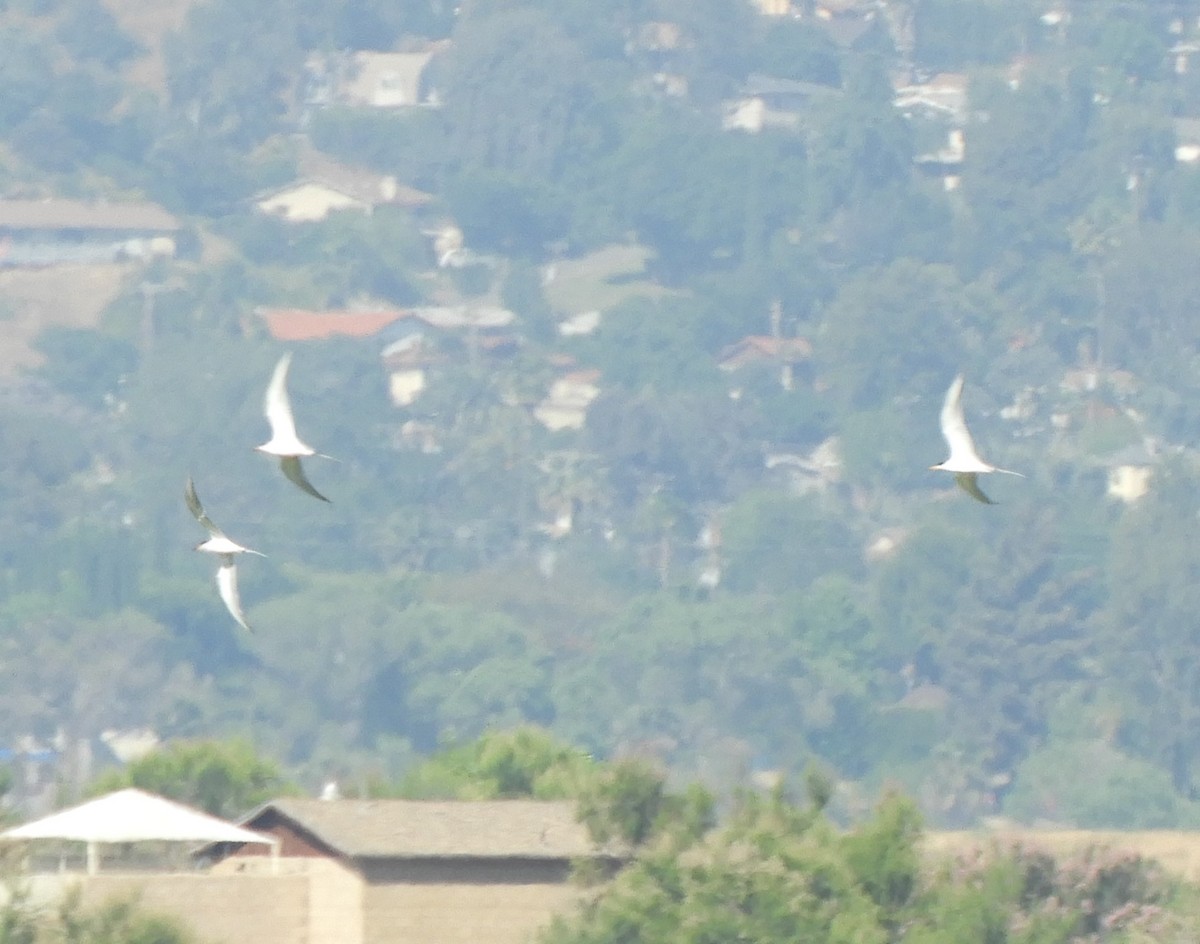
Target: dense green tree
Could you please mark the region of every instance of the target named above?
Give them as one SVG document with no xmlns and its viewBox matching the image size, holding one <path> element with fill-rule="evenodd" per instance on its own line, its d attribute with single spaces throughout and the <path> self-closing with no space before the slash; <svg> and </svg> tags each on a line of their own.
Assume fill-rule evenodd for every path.
<svg viewBox="0 0 1200 944">
<path fill-rule="evenodd" d="M 805 646 L 770 600 L 715 596 L 711 601 L 680 602 L 661 594 L 644 594 L 631 600 L 620 614 L 598 626 L 586 649 L 562 661 L 554 676 L 551 696 L 556 707 L 555 729 L 588 746 L 614 745 L 618 750 L 656 749 L 674 764 L 703 761 L 715 780 L 739 782 L 749 761 L 737 732 L 768 732 L 767 718 L 786 704 L 791 723 L 758 740 L 760 755 L 786 763 L 795 761 L 809 731 L 827 720 L 826 701 Z"/>
<path fill-rule="evenodd" d="M 1059 521 L 1043 509 L 1029 506 L 1010 512 L 1015 519 L 971 556 L 971 571 L 956 609 L 955 623 L 929 633 L 931 657 L 938 683 L 952 696 L 951 738 L 974 758 L 980 781 L 1002 795 L 1029 746 L 1046 735 L 1051 711 L 1070 684 L 1084 677 L 1093 644 L 1087 629 L 1091 602 L 1085 588 L 1090 574 L 1054 566 L 1060 545 Z"/>
<path fill-rule="evenodd" d="M 754 66 L 757 71 L 773 76 L 836 86 L 840 85 L 841 71 L 838 47 L 830 34 L 809 19 L 770 18 L 754 57 Z"/>
<path fill-rule="evenodd" d="M 1200 663 L 1196 658 L 1197 573 L 1200 563 L 1192 542 L 1191 502 L 1198 479 L 1186 460 L 1177 460 L 1159 469 L 1152 492 L 1138 505 L 1126 511 L 1116 529 L 1108 565 L 1110 600 L 1098 616 L 1102 657 L 1123 700 L 1122 741 L 1133 754 L 1145 756 L 1169 770 L 1176 789 L 1193 799 L 1198 793 L 1195 769 L 1198 750 L 1197 727 L 1200 705 L 1195 696 L 1200 689 Z"/>
<path fill-rule="evenodd" d="M 847 204 L 871 204 L 879 192 L 907 184 L 912 179 L 913 135 L 911 128 L 894 106 L 891 82 L 881 59 L 871 56 L 853 58 L 846 66 L 843 94 L 822 97 L 816 105 L 805 139 L 809 158 L 809 188 L 812 220 L 822 221 Z"/>
<path fill-rule="evenodd" d="M 41 371 L 50 383 L 92 410 L 100 409 L 117 394 L 119 386 L 136 367 L 138 358 L 136 348 L 126 340 L 93 330 L 67 327 L 49 327 L 38 336 L 36 345 L 47 360 Z"/>
<path fill-rule="evenodd" d="M 197 133 L 197 138 L 219 149 L 222 143 L 239 147 L 251 146 L 278 129 L 289 104 L 286 98 L 295 77 L 300 74 L 305 52 L 296 33 L 295 10 L 283 0 L 263 3 L 250 10 L 225 0 L 189 8 L 183 27 L 164 42 L 168 89 L 172 106 Z"/>
<path fill-rule="evenodd" d="M 1019 768 L 1013 786 L 1004 803 L 1004 814 L 1028 822 L 1052 822 L 1087 829 L 1178 829 L 1198 821 L 1200 809 L 1179 795 L 1167 770 L 1129 755 L 1098 738 L 1087 740 L 1053 740 L 1027 757 Z M 1087 777 L 1080 777 L 1080 771 L 1087 771 Z"/>
<path fill-rule="evenodd" d="M 568 221 L 566 198 L 561 190 L 530 175 L 486 169 L 469 168 L 448 181 L 445 193 L 447 204 L 462 227 L 469 245 L 480 250 L 502 252 L 512 255 L 536 258 L 543 254 L 543 245 L 565 234 Z"/>
<path fill-rule="evenodd" d="M 556 739 L 546 730 L 529 726 L 489 732 L 473 741 L 443 749 L 408 773 L 397 787 L 398 795 L 416 798 L 492 799 L 527 797 L 542 799 L 577 798 L 598 772 L 599 766 L 591 756 Z"/>
<path fill-rule="evenodd" d="M 670 279 L 710 268 L 714 254 L 736 256 L 744 250 L 748 225 L 757 225 L 780 205 L 792 205 L 795 180 L 786 180 L 787 164 L 782 165 L 784 180 L 777 176 L 763 145 L 745 136 L 723 133 L 709 118 L 667 104 L 634 123 L 602 169 L 607 187 L 604 197 L 612 201 L 621 216 L 635 228 L 641 241 L 658 250 L 656 265 Z"/>
<path fill-rule="evenodd" d="M 754 9 L 743 0 L 652 0 L 651 9 L 653 18 L 678 24 L 682 35 L 679 48 L 673 51 L 669 64 L 688 78 L 689 95 L 703 104 L 713 103 L 731 94 L 750 71 L 749 50 L 754 31 Z"/>
<path fill-rule="evenodd" d="M 870 888 L 855 868 L 859 855 L 847 855 L 846 840 L 840 839 L 816 811 L 799 809 L 778 795 L 766 799 L 746 795 L 727 826 L 709 833 L 704 839 L 677 837 L 675 841 L 654 843 L 574 918 L 559 918 L 541 939 L 552 944 L 598 942 L 625 939 L 645 942 L 731 940 L 770 942 L 789 940 L 883 942 L 888 940 L 886 912 L 873 900 Z M 864 832 L 853 838 L 870 848 L 860 863 L 877 876 L 896 861 L 899 848 L 911 847 L 918 835 L 908 829 L 889 835 L 881 828 L 875 838 Z"/>
<path fill-rule="evenodd" d="M 859 554 L 858 542 L 826 501 L 815 495 L 800 497 L 763 490 L 744 492 L 721 518 L 721 552 L 727 563 L 725 578 L 730 589 L 739 592 L 755 591 L 781 593 L 806 587 L 824 573 L 852 573 L 857 569 Z"/>
<path fill-rule="evenodd" d="M 456 161 L 467 168 L 514 174 L 527 179 L 554 179 L 572 161 L 588 158 L 589 125 L 597 119 L 598 97 L 591 81 L 589 61 L 549 14 L 528 7 L 495 13 L 486 8 L 462 17 L 455 30 L 453 46 L 447 57 L 444 79 L 445 108 L 450 147 Z"/>
<path fill-rule="evenodd" d="M 1077 20 L 1071 24 L 1073 42 L 1098 69 L 1113 74 L 1108 83 L 1114 86 L 1129 80 L 1146 82 L 1162 77 L 1169 61 L 1167 20 L 1165 14 L 1153 4 L 1131 4 L 1104 2 L 1083 8 Z"/>
<path fill-rule="evenodd" d="M 309 122 L 308 133 L 312 143 L 322 151 L 353 165 L 363 165 L 381 172 L 394 174 L 410 186 L 435 187 L 443 165 L 446 148 L 446 130 L 442 110 L 424 108 L 378 114 L 376 111 L 331 105 L 314 111 Z"/>
<path fill-rule="evenodd" d="M 132 899 L 115 899 L 95 908 L 84 908 L 81 904 L 81 893 L 77 886 L 52 907 L 32 901 L 26 892 L 18 890 L 9 896 L 0 910 L 0 940 L 7 944 L 59 944 L 65 940 L 75 944 L 190 944 L 194 938 L 177 920 L 144 910 Z"/>
<path fill-rule="evenodd" d="M 293 790 L 277 764 L 260 756 L 248 742 L 241 740 L 224 741 L 183 741 L 169 743 L 119 770 L 100 776 L 88 789 L 94 795 L 132 786 L 192 805 L 224 818 L 237 818 L 270 799 Z"/>
<path fill-rule="evenodd" d="M 738 433 L 741 420 L 732 401 L 720 389 L 694 393 L 656 393 L 651 387 L 634 396 L 619 391 L 600 395 L 589 412 L 586 442 L 609 468 L 611 484 L 630 512 L 637 513 L 634 498 L 660 493 L 666 498 L 687 503 L 723 498 L 750 468 L 756 468 L 761 458 L 757 450 Z"/>
<path fill-rule="evenodd" d="M 649 389 L 661 393 L 677 390 L 713 389 L 718 376 L 712 349 L 704 335 L 706 327 L 703 304 L 689 298 L 670 297 L 659 299 L 634 297 L 606 311 L 599 327 L 578 345 L 580 352 L 601 369 L 605 385 L 615 385 L 630 393 Z"/>
<path fill-rule="evenodd" d="M 995 258 L 998 248 L 1011 248 L 1029 258 L 1066 245 L 1066 224 L 1083 210 L 1105 180 L 1079 163 L 1093 116 L 1093 88 L 1086 74 L 1070 73 L 1064 80 L 1036 74 L 1026 77 L 1014 91 L 1001 83 L 991 86 L 983 82 L 973 101 L 990 116 L 971 135 L 972 160 L 963 170 L 963 190 L 980 250 Z"/>
<path fill-rule="evenodd" d="M 661 836 L 668 835 L 673 842 L 686 842 L 699 838 L 714 825 L 714 798 L 705 790 L 696 784 L 680 795 L 667 790 L 665 776 L 646 762 L 634 759 L 613 761 L 594 775 L 581 793 L 579 815 L 595 840 L 602 843 L 616 842 L 630 849 L 644 846 Z"/>
<path fill-rule="evenodd" d="M 9 731 L 29 731 L 46 738 L 62 728 L 70 737 L 95 737 L 108 728 L 155 726 L 172 695 L 172 674 L 166 630 L 138 612 L 127 610 L 89 619 L 62 612 L 72 597 L 83 593 L 68 586 L 59 591 L 54 602 L 35 599 L 32 594 L 9 598 L 0 617 L 0 642 L 9 682 L 0 696 L 0 718 Z"/>
<path fill-rule="evenodd" d="M 975 354 L 981 338 L 997 331 L 1010 316 L 988 288 L 964 285 L 949 266 L 924 265 L 912 259 L 900 259 L 881 269 L 868 269 L 845 281 L 823 315 L 825 328 L 817 369 L 827 378 L 844 410 L 898 409 L 909 415 L 914 400 L 921 398 L 921 415 L 929 425 L 930 405 L 938 405 L 951 379 Z M 918 461 L 917 468 L 931 464 Z"/>
<path fill-rule="evenodd" d="M 1187 262 L 1195 247 L 1200 246 L 1200 232 L 1179 225 L 1145 222 L 1135 231 L 1125 231 L 1124 243 L 1109 255 L 1104 266 L 1105 292 L 1103 309 L 1106 357 L 1111 365 L 1126 367 L 1141 375 L 1156 374 L 1171 393 L 1157 412 L 1157 420 L 1172 438 L 1189 439 L 1200 429 L 1200 417 L 1191 405 L 1196 392 L 1193 365 L 1200 342 L 1187 300 L 1196 289 L 1200 273 Z"/>
<path fill-rule="evenodd" d="M 1007 62 L 1026 44 L 1031 33 L 1039 27 L 1035 20 L 1042 11 L 1040 7 L 1023 0 L 1012 2 L 1005 0 L 977 0 L 967 3 L 956 0 L 921 0 L 913 5 L 914 59 L 923 67 L 932 71 L 958 71 L 969 65 L 997 65 Z"/>
</svg>

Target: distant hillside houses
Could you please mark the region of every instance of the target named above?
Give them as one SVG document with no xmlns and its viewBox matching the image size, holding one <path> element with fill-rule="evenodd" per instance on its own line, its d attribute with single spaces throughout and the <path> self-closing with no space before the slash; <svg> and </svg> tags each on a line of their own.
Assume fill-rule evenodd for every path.
<svg viewBox="0 0 1200 944">
<path fill-rule="evenodd" d="M 385 308 L 311 311 L 303 309 L 260 306 L 254 310 L 274 339 L 288 342 L 325 340 L 337 337 L 377 338 L 384 345 L 379 354 L 388 378 L 389 396 L 394 406 L 404 407 L 413 404 L 429 384 L 428 370 L 435 365 L 479 357 L 503 358 L 512 355 L 519 347 L 519 337 L 510 330 L 517 317 L 511 310 L 493 306 L 419 306 L 405 309 Z"/>
<path fill-rule="evenodd" d="M 176 235 L 182 226 L 170 213 L 155 204 L 143 202 L 95 202 L 51 198 L 47 199 L 0 199 L 0 267 L 39 267 L 63 264 L 98 263 L 174 256 L 176 249 Z"/>
<path fill-rule="evenodd" d="M 175 918 L 201 940 L 217 944 L 254 941 L 258 944 L 398 944 L 418 941 L 428 944 L 524 944 L 559 915 L 571 913 L 591 892 L 572 878 L 575 864 L 584 862 L 597 877 L 611 876 L 628 861 L 631 851 L 617 843 L 597 843 L 578 819 L 573 802 L 524 800 L 474 801 L 342 800 L 334 789 L 319 799 L 279 798 L 247 815 L 241 828 L 139 791 L 123 791 L 91 805 L 132 793 L 145 807 L 139 816 L 110 814 L 80 823 L 80 808 L 64 811 L 71 829 L 54 835 L 133 833 L 142 841 L 116 843 L 105 868 L 86 874 L 68 870 L 79 858 L 60 856 L 56 872 L 28 871 L 24 877 L 48 903 L 72 893 L 88 908 L 115 898 L 133 900 L 155 912 Z M 197 835 L 197 818 L 206 832 L 193 867 L 182 871 L 152 857 L 153 848 L 183 833 Z M 139 868 L 130 866 L 135 845 L 148 849 Z"/>
<path fill-rule="evenodd" d="M 347 210 L 370 214 L 379 205 L 393 205 L 414 209 L 427 205 L 433 200 L 432 196 L 398 183 L 395 177 L 378 175 L 342 175 L 338 177 L 324 175 L 297 179 L 283 187 L 259 195 L 255 200 L 255 208 L 262 214 L 278 217 L 290 223 L 318 222 L 339 211 Z"/>
<path fill-rule="evenodd" d="M 391 109 L 422 106 L 433 107 L 440 105 L 440 98 L 429 68 L 435 57 L 449 47 L 449 40 L 426 42 L 410 50 L 386 52 L 366 50 L 328 54 L 314 53 L 306 60 L 304 101 L 306 105 L 318 107 L 337 104 L 352 107 Z"/>
</svg>

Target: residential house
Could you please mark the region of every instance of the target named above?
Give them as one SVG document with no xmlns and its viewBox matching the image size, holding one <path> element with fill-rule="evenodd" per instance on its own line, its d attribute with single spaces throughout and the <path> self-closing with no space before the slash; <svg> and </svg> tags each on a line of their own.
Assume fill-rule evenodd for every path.
<svg viewBox="0 0 1200 944">
<path fill-rule="evenodd" d="M 959 123 L 966 120 L 968 105 L 968 80 L 966 75 L 958 73 L 938 73 L 924 82 L 903 86 L 896 89 L 893 104 L 908 117 L 923 117 L 946 118 Z"/>
<path fill-rule="evenodd" d="M 467 305 L 457 306 L 419 306 L 409 310 L 412 316 L 435 328 L 443 330 L 466 329 L 482 330 L 487 329 L 499 329 L 511 325 L 516 319 L 515 314 L 510 310 L 495 306 Z"/>
<path fill-rule="evenodd" d="M 870 537 L 863 548 L 863 560 L 868 563 L 875 563 L 892 557 L 906 542 L 910 533 L 906 528 L 886 528 L 877 532 Z"/>
<path fill-rule="evenodd" d="M 323 220 L 331 213 L 342 210 L 370 213 L 375 207 L 386 204 L 417 210 L 433 201 L 432 195 L 399 183 L 394 176 L 380 174 L 314 156 L 301 158 L 300 164 L 301 176 L 295 181 L 255 198 L 255 207 L 261 213 L 277 216 L 289 222 L 307 222 Z"/>
<path fill-rule="evenodd" d="M 752 365 L 775 367 L 780 368 L 780 383 L 785 390 L 792 390 L 794 383 L 794 364 L 811 359 L 812 345 L 806 338 L 767 336 L 747 336 L 723 349 L 718 356 L 717 367 L 724 372 L 734 372 Z"/>
<path fill-rule="evenodd" d="M 566 429 L 582 429 L 585 424 L 587 411 L 600 392 L 598 384 L 601 373 L 598 369 L 571 370 L 552 381 L 549 393 L 534 410 L 534 417 L 551 432 Z"/>
<path fill-rule="evenodd" d="M 427 386 L 427 371 L 430 366 L 445 361 L 445 357 L 431 341 L 427 333 L 414 326 L 412 330 L 387 345 L 380 354 L 388 375 L 389 396 L 394 406 L 408 406 L 414 403 Z"/>
<path fill-rule="evenodd" d="M 387 332 L 390 341 L 380 354 L 389 378 L 389 396 L 395 406 L 410 406 L 427 387 L 429 368 L 451 359 L 445 344 L 437 342 L 436 335 L 457 334 L 461 340 L 450 344 L 464 350 L 463 358 L 470 359 L 482 356 L 500 358 L 516 353 L 521 339 L 505 329 L 515 321 L 515 315 L 507 309 L 489 306 L 422 306 L 406 310 L 407 320 Z"/>
<path fill-rule="evenodd" d="M 783 447 L 777 447 L 764 455 L 764 467 L 797 494 L 823 490 L 841 481 L 843 468 L 840 443 L 837 437 L 829 437 L 818 445 L 810 454 L 806 455 L 801 451 L 788 451 Z"/>
<path fill-rule="evenodd" d="M 768 127 L 795 128 L 801 124 L 801 113 L 815 100 L 842 94 L 841 89 L 812 82 L 778 78 L 761 74 L 751 74 L 741 88 L 741 97 L 726 104 L 722 127 L 728 130 L 741 130 L 756 133 Z"/>
<path fill-rule="evenodd" d="M 210 869 L 181 872 L 122 870 L 111 865 L 96 875 L 62 874 L 31 876 L 28 883 L 38 900 L 49 900 L 74 886 L 86 908 L 117 898 L 135 898 L 143 908 L 175 917 L 208 944 L 297 944 L 465 944 L 481 940 L 497 944 L 524 944 L 555 915 L 573 908 L 587 892 L 571 880 L 573 864 L 584 860 L 603 873 L 617 870 L 626 857 L 622 849 L 594 844 L 570 802 L 525 801 L 453 802 L 390 800 L 288 799 L 269 802 L 244 820 L 244 826 L 277 839 L 276 852 L 263 854 L 263 847 L 224 842 L 206 845 L 197 857 L 214 862 Z"/>
<path fill-rule="evenodd" d="M 573 802 L 519 800 L 471 802 L 449 801 L 280 799 L 265 805 L 242 821 L 245 827 L 278 839 L 284 871 L 302 874 L 315 864 L 309 902 L 309 936 L 292 940 L 316 941 L 320 930 L 328 941 L 343 944 L 455 944 L 484 940 L 494 944 L 523 944 L 553 917 L 579 902 L 583 891 L 571 881 L 573 862 L 587 860 L 609 872 L 619 867 L 625 854 L 614 847 L 599 847 L 577 820 Z M 212 849 L 224 856 L 212 869 L 214 876 L 262 875 L 273 869 L 271 859 L 252 846 L 226 845 Z"/>
<path fill-rule="evenodd" d="M 1106 494 L 1127 504 L 1131 504 L 1148 494 L 1153 475 L 1153 468 L 1146 465 L 1122 464 L 1108 470 Z"/>
<path fill-rule="evenodd" d="M 945 190 L 949 192 L 959 188 L 961 170 L 965 157 L 965 141 L 963 129 L 955 128 L 948 132 L 946 144 L 939 149 L 915 156 L 914 161 L 920 171 L 928 175 L 941 178 Z"/>
<path fill-rule="evenodd" d="M 372 201 L 346 189 L 318 180 L 299 180 L 257 198 L 255 202 L 256 209 L 263 214 L 280 217 L 288 222 L 311 222 L 323 220 L 336 211 L 349 209 L 368 214 L 374 205 Z"/>
<path fill-rule="evenodd" d="M 445 49 L 448 43 L 433 43 L 420 50 L 407 52 L 358 51 L 352 54 L 349 68 L 337 91 L 337 96 L 347 104 L 377 108 L 396 108 L 437 105 L 437 92 L 425 78 L 426 71 L 436 54 Z"/>
<path fill-rule="evenodd" d="M 874 0 L 819 0 L 815 7 L 815 20 L 823 26 L 838 45 L 844 48 L 853 48 L 875 24 L 878 5 Z"/>
<path fill-rule="evenodd" d="M 1135 503 L 1149 492 L 1153 480 L 1155 467 L 1162 461 L 1162 444 L 1152 437 L 1146 437 L 1140 441 L 1093 460 L 1104 470 L 1106 495 L 1127 504 Z"/>
<path fill-rule="evenodd" d="M 599 326 L 601 319 L 601 314 L 599 310 L 594 309 L 575 314 L 560 321 L 557 330 L 562 337 L 584 336 L 592 334 Z"/>
<path fill-rule="evenodd" d="M 181 227 L 175 218 L 157 205 L 144 202 L 89 202 L 53 199 L 0 199 L 0 266 L 47 266 L 70 263 L 99 263 L 175 255 L 176 236 Z"/>
<path fill-rule="evenodd" d="M 457 267 L 465 254 L 465 238 L 462 229 L 451 221 L 444 221 L 434 229 L 424 229 L 421 233 L 431 239 L 438 268 Z"/>
<path fill-rule="evenodd" d="M 1192 40 L 1178 43 L 1171 47 L 1170 52 L 1173 56 L 1174 70 L 1175 74 L 1181 76 L 1186 75 L 1190 70 L 1192 59 L 1200 50 L 1200 44 Z"/>
<path fill-rule="evenodd" d="M 1174 132 L 1176 141 L 1174 155 L 1177 162 L 1191 165 L 1200 164 L 1200 118 L 1175 118 L 1174 123 Z"/>
</svg>

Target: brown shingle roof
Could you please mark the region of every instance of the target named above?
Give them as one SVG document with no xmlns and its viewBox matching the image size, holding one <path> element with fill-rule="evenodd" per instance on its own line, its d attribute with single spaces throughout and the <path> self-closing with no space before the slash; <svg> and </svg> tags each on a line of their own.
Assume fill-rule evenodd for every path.
<svg viewBox="0 0 1200 944">
<path fill-rule="evenodd" d="M 394 203 L 407 207 L 425 206 L 434 199 L 432 195 L 396 181 L 394 177 L 382 175 L 367 169 L 346 164 L 335 160 L 315 149 L 309 148 L 302 151 L 298 159 L 298 171 L 301 179 L 271 193 L 285 192 L 306 179 L 323 184 L 369 204 Z"/>
<path fill-rule="evenodd" d="M 283 798 L 270 803 L 244 821 L 250 825 L 273 810 L 339 853 L 351 858 L 451 858 L 474 857 L 560 859 L 603 854 L 592 842 L 585 826 L 576 821 L 574 802 L 565 801 L 500 800 L 494 801 L 326 800 Z"/>
<path fill-rule="evenodd" d="M 750 363 L 768 361 L 797 361 L 809 358 L 812 353 L 812 345 L 806 338 L 792 337 L 756 336 L 747 336 L 723 349 L 718 356 L 718 366 L 724 370 L 735 370 Z"/>
<path fill-rule="evenodd" d="M 26 199 L 0 199 L 0 228 L 13 229 L 72 229 L 127 230 L 166 232 L 178 230 L 180 225 L 174 217 L 155 204 L 140 202 L 119 203 L 115 202 L 86 203 L 82 201 L 59 199 L 34 200 Z"/>
</svg>

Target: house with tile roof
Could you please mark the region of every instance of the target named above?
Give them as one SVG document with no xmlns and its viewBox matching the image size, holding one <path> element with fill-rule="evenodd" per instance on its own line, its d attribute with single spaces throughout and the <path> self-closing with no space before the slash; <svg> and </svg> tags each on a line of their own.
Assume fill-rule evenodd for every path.
<svg viewBox="0 0 1200 944">
<path fill-rule="evenodd" d="M 97 263 L 175 255 L 175 238 L 182 225 L 170 213 L 155 204 L 136 201 L 89 201 L 50 198 L 46 199 L 0 199 L 0 266 L 47 266 L 68 263 Z"/>
<path fill-rule="evenodd" d="M 365 50 L 352 52 L 350 65 L 338 90 L 338 96 L 350 105 L 380 108 L 397 108 L 437 104 L 436 90 L 430 84 L 426 70 L 436 55 L 448 47 L 448 42 L 429 43 L 422 49 L 403 52 L 386 52 Z"/>
<path fill-rule="evenodd" d="M 255 207 L 261 214 L 278 217 L 289 223 L 317 222 L 336 212 L 347 210 L 370 214 L 377 206 L 392 205 L 412 210 L 428 205 L 433 199 L 431 195 L 399 183 L 393 176 L 350 172 L 336 173 L 328 171 L 300 178 L 284 186 L 260 195 L 255 199 Z"/>
<path fill-rule="evenodd" d="M 497 801 L 327 800 L 284 798 L 268 803 L 243 819 L 243 827 L 276 839 L 284 868 L 302 869 L 307 862 L 326 872 L 335 868 L 341 904 L 330 901 L 333 911 L 344 911 L 346 898 L 357 902 L 358 917 L 348 923 L 353 932 L 339 937 L 340 944 L 394 944 L 463 944 L 484 940 L 497 944 L 521 944 L 558 913 L 578 902 L 582 890 L 570 881 L 573 863 L 583 859 L 614 871 L 626 857 L 619 849 L 598 846 L 576 816 L 575 804 L 568 801 L 502 800 Z M 270 858 L 248 845 L 224 844 L 213 874 L 260 874 L 272 868 Z"/>
<path fill-rule="evenodd" d="M 61 873 L 32 877 L 34 890 L 47 901 L 74 888 L 85 908 L 118 898 L 135 898 L 144 908 L 176 918 L 207 944 L 441 944 L 525 944 L 556 915 L 577 906 L 589 892 L 571 879 L 574 864 L 584 861 L 601 875 L 614 873 L 629 856 L 619 847 L 597 845 L 577 818 L 575 804 L 564 801 L 506 800 L 484 802 L 283 798 L 264 804 L 241 822 L 273 843 L 274 854 L 234 841 L 203 846 L 195 857 L 211 867 L 181 871 L 132 871 L 109 867 L 95 875 Z"/>
<path fill-rule="evenodd" d="M 265 323 L 268 333 L 278 341 L 301 341 L 322 340 L 334 337 L 369 337 L 377 334 L 390 324 L 408 316 L 409 312 L 401 309 L 343 310 L 330 310 L 314 311 L 305 309 L 259 306 L 254 311 Z"/>
<path fill-rule="evenodd" d="M 534 416 L 543 426 L 553 432 L 567 429 L 578 430 L 584 427 L 588 410 L 592 403 L 600 394 L 599 381 L 602 373 L 597 369 L 572 369 L 554 379 L 546 396 L 534 409 Z"/>
</svg>

